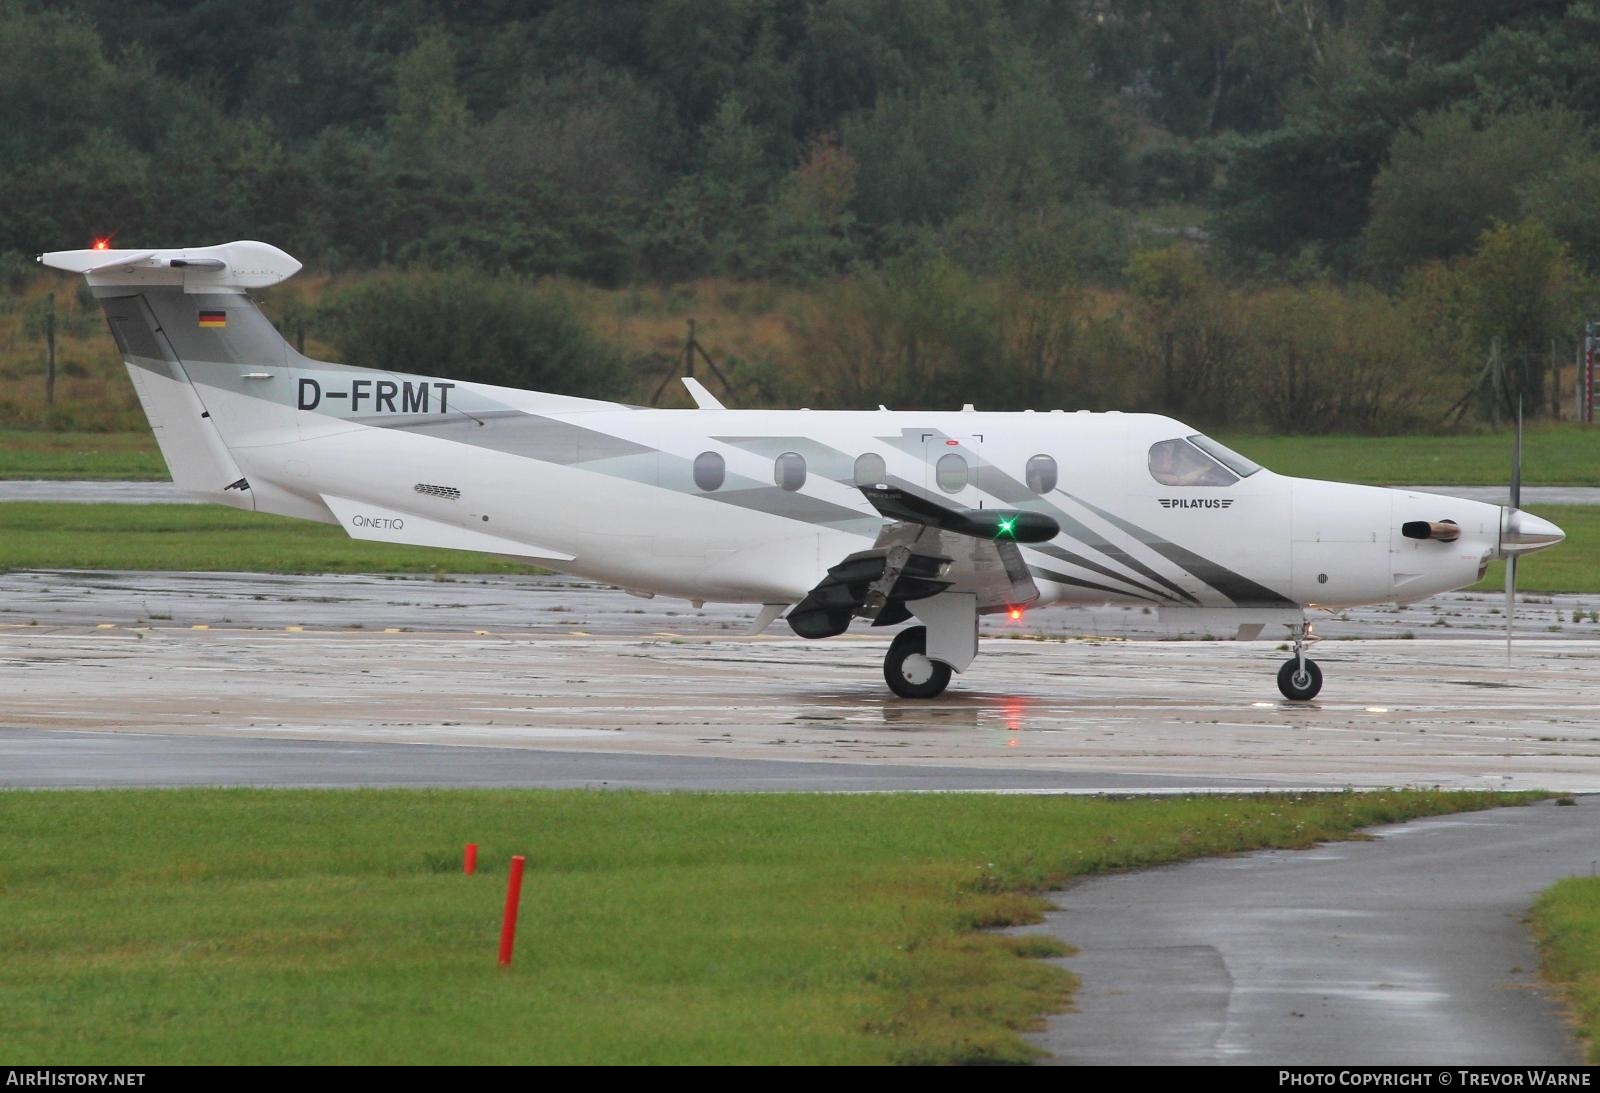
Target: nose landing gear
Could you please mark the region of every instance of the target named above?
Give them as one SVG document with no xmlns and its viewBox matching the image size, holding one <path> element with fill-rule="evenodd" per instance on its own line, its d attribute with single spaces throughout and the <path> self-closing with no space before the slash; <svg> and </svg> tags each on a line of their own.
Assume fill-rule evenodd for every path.
<svg viewBox="0 0 1600 1093">
<path fill-rule="evenodd" d="M 1301 702 L 1310 701 L 1320 692 L 1323 679 L 1321 670 L 1315 662 L 1305 656 L 1306 645 L 1318 640 L 1312 633 L 1311 622 L 1302 622 L 1293 638 L 1294 656 L 1283 664 L 1278 673 L 1277 681 L 1280 691 L 1288 700 Z"/>
</svg>

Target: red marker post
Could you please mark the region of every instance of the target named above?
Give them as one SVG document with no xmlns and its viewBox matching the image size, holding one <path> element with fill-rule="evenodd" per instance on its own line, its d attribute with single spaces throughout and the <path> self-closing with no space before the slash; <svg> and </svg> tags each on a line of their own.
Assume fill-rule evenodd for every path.
<svg viewBox="0 0 1600 1093">
<path fill-rule="evenodd" d="M 511 963 L 522 881 L 525 863 L 524 855 L 512 856 L 498 960 L 500 966 L 507 966 Z"/>
<path fill-rule="evenodd" d="M 472 876 L 475 872 L 477 856 L 477 844 L 466 844 L 465 848 L 463 869 L 465 874 Z"/>
</svg>

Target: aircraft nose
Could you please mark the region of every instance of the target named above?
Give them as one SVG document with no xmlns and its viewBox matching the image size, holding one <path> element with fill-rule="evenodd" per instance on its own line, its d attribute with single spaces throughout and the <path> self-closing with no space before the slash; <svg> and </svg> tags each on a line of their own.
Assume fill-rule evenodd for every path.
<svg viewBox="0 0 1600 1093">
<path fill-rule="evenodd" d="M 1564 532 L 1551 522 L 1516 508 L 1503 507 L 1500 540 L 1498 556 L 1502 558 L 1535 552 L 1557 544 L 1566 538 Z"/>
</svg>

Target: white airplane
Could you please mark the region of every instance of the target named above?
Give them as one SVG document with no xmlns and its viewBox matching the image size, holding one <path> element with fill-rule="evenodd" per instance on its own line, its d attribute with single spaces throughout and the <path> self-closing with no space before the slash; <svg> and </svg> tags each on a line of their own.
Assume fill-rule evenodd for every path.
<svg viewBox="0 0 1600 1093">
<path fill-rule="evenodd" d="M 1510 505 L 1277 475 L 1170 417 L 1129 413 L 744 410 L 728 409 L 690 378 L 697 410 L 663 410 L 310 360 L 292 349 L 245 293 L 289 278 L 301 264 L 273 245 L 245 241 L 197 249 L 59 251 L 38 256 L 44 265 L 83 274 L 100 302 L 177 487 L 205 501 L 339 525 L 354 539 L 484 551 L 595 579 L 640 594 L 761 605 L 753 634 L 782 616 L 802 638 L 836 636 L 858 619 L 878 627 L 919 620 L 896 635 L 883 662 L 887 685 L 902 698 L 934 698 L 976 657 L 978 616 L 1062 604 L 1145 604 L 1191 628 L 1254 638 L 1266 627 L 1286 626 L 1295 651 L 1277 675 L 1288 700 L 1309 701 L 1321 689 L 1321 671 L 1306 655 L 1308 610 L 1415 600 L 1478 582 L 1491 558 L 1508 558 L 1510 600 L 1515 558 L 1561 541 L 1560 528 Z"/>
</svg>

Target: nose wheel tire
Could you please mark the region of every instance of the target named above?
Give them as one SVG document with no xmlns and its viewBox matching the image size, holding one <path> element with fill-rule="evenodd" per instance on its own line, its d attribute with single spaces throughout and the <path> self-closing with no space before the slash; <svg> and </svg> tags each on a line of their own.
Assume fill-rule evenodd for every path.
<svg viewBox="0 0 1600 1093">
<path fill-rule="evenodd" d="M 951 670 L 948 665 L 933 660 L 926 656 L 926 627 L 916 626 L 900 631 L 892 642 L 884 661 L 884 675 L 889 688 L 901 698 L 924 699 L 934 698 L 944 692 L 950 680 Z"/>
<path fill-rule="evenodd" d="M 1321 671 L 1314 661 L 1308 659 L 1304 661 L 1304 673 L 1301 672 L 1299 658 L 1291 658 L 1283 664 L 1278 673 L 1278 685 L 1282 694 L 1291 701 L 1309 701 L 1318 694 L 1322 686 L 1323 679 Z"/>
</svg>

